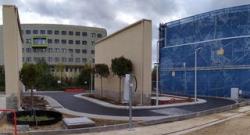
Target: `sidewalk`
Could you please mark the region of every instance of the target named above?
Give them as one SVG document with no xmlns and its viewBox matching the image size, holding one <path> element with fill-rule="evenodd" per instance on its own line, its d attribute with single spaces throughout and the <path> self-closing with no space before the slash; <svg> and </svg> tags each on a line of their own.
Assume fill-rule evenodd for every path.
<svg viewBox="0 0 250 135">
<path fill-rule="evenodd" d="M 196 134 L 196 130 L 199 130 L 213 125 L 222 123 L 226 121 L 234 120 L 238 120 L 234 118 L 240 118 L 248 116 L 250 113 L 250 106 L 244 106 L 246 107 L 241 107 L 237 109 L 221 113 L 209 115 L 208 116 L 200 117 L 195 118 L 186 120 L 162 124 L 136 128 L 132 130 L 124 129 L 125 130 L 110 131 L 106 132 L 90 133 L 84 133 L 80 135 L 158 135 L 166 134 L 173 135 L 186 134 L 190 133 L 193 135 Z M 71 134 L 74 135 L 78 135 L 80 134 Z M 227 134 L 230 135 L 230 133 Z"/>
</svg>

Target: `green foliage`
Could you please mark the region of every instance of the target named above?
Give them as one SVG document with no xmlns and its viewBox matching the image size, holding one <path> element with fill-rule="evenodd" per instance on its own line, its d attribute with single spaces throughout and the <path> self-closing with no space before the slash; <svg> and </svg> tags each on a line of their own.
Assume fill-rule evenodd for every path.
<svg viewBox="0 0 250 135">
<path fill-rule="evenodd" d="M 122 77 L 126 75 L 127 74 L 131 73 L 133 71 L 133 67 L 132 62 L 128 59 L 127 59 L 122 56 L 121 57 L 112 59 L 111 69 L 113 73 L 119 77 L 119 99 L 121 102 L 121 81 Z"/>
<path fill-rule="evenodd" d="M 32 87 L 36 88 L 40 90 L 46 90 L 55 88 L 59 85 L 57 85 L 57 81 L 55 77 L 50 73 L 50 69 L 48 64 L 46 62 L 42 61 L 41 61 L 36 64 L 24 64 L 22 69 L 20 72 L 20 78 L 24 85 L 29 89 L 33 88 Z"/>
<path fill-rule="evenodd" d="M 37 63 L 35 67 L 36 67 L 38 74 L 38 76 L 36 86 L 38 89 L 45 90 L 53 88 L 56 88 L 58 86 L 57 81 L 57 79 L 51 74 L 49 65 L 45 62 L 43 61 L 41 61 Z"/>
<path fill-rule="evenodd" d="M 5 75 L 3 67 L 0 67 L 0 91 L 4 91 L 5 89 Z"/>
<path fill-rule="evenodd" d="M 79 75 L 77 79 L 77 84 L 86 87 L 84 88 L 88 88 L 90 86 L 91 80 L 91 73 L 93 73 L 93 70 L 91 66 L 86 64 L 86 66 L 85 64 Z"/>
<path fill-rule="evenodd" d="M 37 83 L 38 78 L 39 74 L 37 69 L 35 65 L 33 64 L 24 64 L 20 72 L 20 79 L 25 86 L 30 89 L 34 87 Z"/>
<path fill-rule="evenodd" d="M 101 77 L 108 77 L 110 73 L 109 71 L 109 67 L 105 64 L 96 64 L 95 67 L 95 74 L 97 74 Z"/>
<path fill-rule="evenodd" d="M 127 74 L 131 73 L 133 69 L 132 62 L 128 59 L 127 59 L 122 56 L 121 57 L 112 59 L 112 61 L 111 68 L 113 73 L 121 78 L 122 77 L 126 75 Z"/>
</svg>

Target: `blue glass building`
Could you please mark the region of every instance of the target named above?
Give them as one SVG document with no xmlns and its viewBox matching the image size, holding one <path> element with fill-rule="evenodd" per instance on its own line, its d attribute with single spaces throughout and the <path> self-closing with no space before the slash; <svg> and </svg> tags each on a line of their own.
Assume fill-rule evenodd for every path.
<svg viewBox="0 0 250 135">
<path fill-rule="evenodd" d="M 160 48 L 159 63 L 160 61 L 159 70 L 160 78 L 159 86 L 161 91 L 165 93 L 169 93 L 181 95 L 193 95 L 194 91 L 194 66 L 195 60 L 194 55 L 195 49 L 200 48 L 197 52 L 197 87 L 198 95 L 212 96 L 229 97 L 231 88 L 234 87 L 240 88 L 243 92 L 243 96 L 247 97 L 250 93 L 250 5 L 244 5 L 242 6 L 234 7 L 217 10 L 193 16 L 164 24 L 160 24 L 159 31 L 159 42 Z"/>
</svg>

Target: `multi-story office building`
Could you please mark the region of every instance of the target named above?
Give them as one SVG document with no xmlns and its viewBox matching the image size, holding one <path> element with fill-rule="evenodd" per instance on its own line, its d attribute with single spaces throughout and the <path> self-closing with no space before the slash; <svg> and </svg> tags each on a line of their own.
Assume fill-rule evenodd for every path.
<svg viewBox="0 0 250 135">
<path fill-rule="evenodd" d="M 94 63 L 94 58 L 95 52 L 94 48 L 96 41 L 104 37 L 106 37 L 107 33 L 105 29 L 101 28 L 68 25 L 46 24 L 23 24 L 21 25 L 24 42 L 22 50 L 23 56 L 23 63 L 36 63 L 42 60 L 47 62 L 51 67 L 52 72 L 56 72 L 56 66 L 59 65 L 64 67 L 64 72 L 66 76 L 73 76 L 79 73 L 81 67 L 85 64 L 89 64 Z"/>
<path fill-rule="evenodd" d="M 249 80 L 250 72 L 250 5 L 244 5 L 242 6 L 234 7 L 217 10 L 166 23 L 160 25 L 160 81 L 159 86 L 162 91 L 168 93 L 172 93 L 186 95 L 193 95 L 195 87 L 195 62 L 197 62 L 197 91 L 199 95 L 212 96 L 217 96 L 226 97 L 230 96 L 230 89 L 235 87 L 242 90 L 242 96 L 250 96 L 250 90 Z M 197 59 L 195 59 L 195 52 L 197 52 Z"/>
</svg>

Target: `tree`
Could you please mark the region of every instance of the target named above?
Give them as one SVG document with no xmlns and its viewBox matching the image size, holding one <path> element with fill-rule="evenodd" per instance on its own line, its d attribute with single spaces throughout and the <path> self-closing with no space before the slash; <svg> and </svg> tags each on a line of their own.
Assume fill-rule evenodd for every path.
<svg viewBox="0 0 250 135">
<path fill-rule="evenodd" d="M 105 77 L 105 78 L 109 76 L 110 72 L 109 71 L 109 67 L 105 64 L 96 64 L 95 67 L 95 74 L 99 75 L 101 80 L 101 96 L 103 96 L 103 91 L 102 82 L 102 78 Z"/>
<path fill-rule="evenodd" d="M 38 71 L 35 65 L 33 64 L 24 64 L 20 72 L 20 79 L 22 82 L 26 87 L 26 88 L 31 89 L 32 89 L 36 86 L 39 74 L 38 75 Z"/>
<path fill-rule="evenodd" d="M 127 74 L 131 73 L 133 71 L 133 67 L 132 62 L 128 59 L 124 58 L 126 57 L 120 56 L 122 57 L 112 59 L 111 69 L 113 73 L 119 77 L 119 99 L 121 102 L 121 81 L 122 77 L 123 77 Z"/>
<path fill-rule="evenodd" d="M 36 86 L 38 82 L 38 78 L 39 74 L 38 70 L 34 64 L 24 64 L 20 72 L 20 79 L 22 82 L 26 87 L 26 88 L 31 89 L 31 106 L 32 112 L 34 119 L 35 122 L 36 120 L 35 116 L 36 117 L 34 113 L 35 113 L 33 109 L 33 90 L 35 86 Z"/>
<path fill-rule="evenodd" d="M 39 61 L 35 66 L 35 67 L 37 71 L 38 76 L 37 81 L 40 83 L 36 83 L 36 88 L 44 90 L 44 89 L 47 90 L 51 88 L 54 88 L 59 85 L 57 85 L 57 80 L 52 74 L 50 70 L 50 68 L 48 64 L 44 61 Z"/>
<path fill-rule="evenodd" d="M 87 65 L 84 65 L 78 77 L 77 82 L 78 84 L 84 86 L 86 89 L 88 87 L 91 81 L 91 74 L 93 71 L 92 67 L 90 65 L 86 64 Z"/>
</svg>

